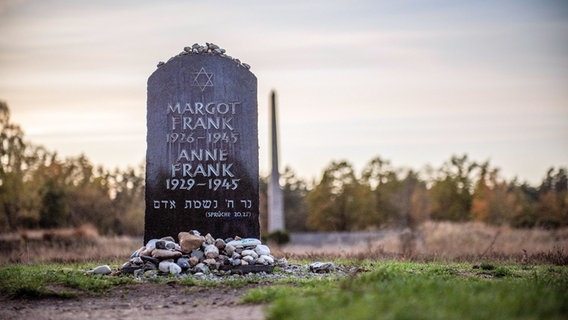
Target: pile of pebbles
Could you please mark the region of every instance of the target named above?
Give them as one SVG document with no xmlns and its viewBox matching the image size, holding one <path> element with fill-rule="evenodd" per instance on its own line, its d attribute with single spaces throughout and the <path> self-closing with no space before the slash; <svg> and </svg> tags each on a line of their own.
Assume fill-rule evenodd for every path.
<svg viewBox="0 0 568 320">
<path fill-rule="evenodd" d="M 166 237 L 159 239 L 152 239 L 144 246 L 135 251 L 128 262 L 124 263 L 120 271 L 124 274 L 133 274 L 138 277 L 148 278 L 160 274 L 181 275 L 185 274 L 202 275 L 214 274 L 221 275 L 225 274 L 272 273 L 275 265 L 286 266 L 286 259 L 276 259 L 271 255 L 270 248 L 254 238 L 240 238 L 216 239 L 210 234 L 203 236 L 196 230 L 186 232 L 179 232 L 177 243 L 173 237 Z"/>
<path fill-rule="evenodd" d="M 226 50 L 217 45 L 213 43 L 206 43 L 205 45 L 201 45 L 196 43 L 189 47 L 190 46 L 184 47 L 183 51 L 176 56 L 191 55 L 201 55 L 205 54 L 212 55 L 216 55 L 230 59 L 237 63 L 241 66 L 246 68 L 247 70 L 251 68 L 248 64 L 242 62 L 238 59 L 232 57 L 226 54 Z M 166 64 L 161 60 L 157 65 L 158 68 Z M 168 62 L 175 58 L 175 56 L 169 59 Z"/>
<path fill-rule="evenodd" d="M 278 259 L 271 255 L 270 248 L 258 239 L 252 238 L 240 238 L 216 239 L 210 234 L 203 236 L 196 230 L 178 233 L 178 242 L 170 236 L 159 239 L 152 239 L 132 254 L 129 260 L 119 268 L 114 270 L 107 265 L 102 265 L 86 271 L 87 274 L 117 276 L 130 274 L 141 280 L 147 280 L 162 276 L 191 277 L 204 280 L 219 281 L 227 277 L 259 277 L 265 280 L 275 280 L 291 276 L 298 278 L 308 278 L 325 276 L 332 274 L 339 277 L 353 274 L 364 271 L 360 268 L 337 265 L 331 262 L 314 262 L 308 265 L 298 264 L 289 264 L 285 258 Z M 280 267 L 278 272 L 273 272 L 276 266 Z"/>
</svg>

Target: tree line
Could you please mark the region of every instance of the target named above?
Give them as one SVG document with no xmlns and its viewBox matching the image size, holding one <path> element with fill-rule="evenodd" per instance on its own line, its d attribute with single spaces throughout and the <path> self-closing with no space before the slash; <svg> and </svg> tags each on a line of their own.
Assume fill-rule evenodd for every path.
<svg viewBox="0 0 568 320">
<path fill-rule="evenodd" d="M 546 173 L 541 184 L 535 187 L 515 179 L 508 181 L 500 177 L 498 168 L 492 167 L 489 161 L 477 162 L 464 155 L 458 156 L 454 155 L 438 169 L 428 168 L 421 172 L 392 166 L 390 161 L 377 157 L 368 162 L 358 175 L 349 161 L 333 161 L 324 170 L 321 180 L 310 187 L 304 182 L 296 178 L 291 170 L 287 169 L 283 175 L 286 223 L 289 230 L 340 231 L 373 230 L 384 228 L 414 228 L 428 220 L 462 222 L 475 221 L 495 225 L 507 225 L 517 228 L 558 228 L 568 226 L 568 178 L 566 168 L 550 168 Z"/>
<path fill-rule="evenodd" d="M 545 173 L 542 183 L 537 187 L 515 180 L 507 181 L 500 177 L 498 168 L 491 167 L 489 161 L 475 162 L 466 155 L 452 157 L 439 168 L 429 168 L 419 172 L 394 166 L 387 160 L 378 157 L 371 160 L 358 174 L 348 161 L 332 161 L 323 171 L 321 180 L 310 183 L 296 176 L 292 169 L 286 168 L 281 177 L 284 199 L 286 229 L 290 231 L 339 231 L 372 230 L 383 228 L 413 228 L 428 220 L 442 220 L 460 222 L 473 221 L 524 228 L 536 227 L 555 228 L 568 226 L 568 181 L 566 168 L 552 168 Z M 11 122 L 9 106 L 0 100 L 0 233 L 22 229 L 68 227 L 92 224 L 101 234 L 118 235 L 142 235 L 144 223 L 144 166 L 110 170 L 93 164 L 83 155 L 63 159 L 56 153 L 27 141 L 20 126 Z M 267 211 L 267 177 L 260 177 L 260 208 L 261 224 L 266 231 Z"/>
<path fill-rule="evenodd" d="M 144 167 L 109 170 L 100 166 L 96 167 L 83 155 L 63 159 L 53 152 L 25 140 L 23 130 L 10 120 L 10 110 L 5 102 L 0 102 L 0 232 L 7 232 L 22 229 L 72 227 L 88 224 L 94 225 L 101 234 L 142 234 L 144 223 Z"/>
</svg>

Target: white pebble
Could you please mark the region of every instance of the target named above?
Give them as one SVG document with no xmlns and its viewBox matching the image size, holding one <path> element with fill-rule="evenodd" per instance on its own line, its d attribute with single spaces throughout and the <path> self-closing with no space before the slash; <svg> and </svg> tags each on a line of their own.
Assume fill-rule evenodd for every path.
<svg viewBox="0 0 568 320">
<path fill-rule="evenodd" d="M 88 272 L 88 273 L 106 275 L 110 274 L 112 272 L 111 268 L 107 265 L 101 265 L 89 271 Z"/>
<path fill-rule="evenodd" d="M 168 260 L 164 260 L 160 262 L 158 268 L 159 266 L 159 270 L 165 273 L 169 273 L 170 271 L 170 265 L 175 263 L 172 262 L 174 261 Z"/>
<path fill-rule="evenodd" d="M 253 250 L 243 250 L 241 253 L 242 256 L 251 256 L 256 259 L 259 255 Z"/>
<path fill-rule="evenodd" d="M 168 270 L 170 274 L 177 275 L 181 273 L 182 271 L 181 267 L 175 263 L 170 263 L 169 268 L 169 270 Z"/>
<path fill-rule="evenodd" d="M 264 245 L 257 245 L 254 250 L 259 256 L 264 255 L 270 255 L 270 250 L 268 246 Z"/>
<path fill-rule="evenodd" d="M 227 245 L 231 245 L 235 247 L 239 246 L 256 246 L 261 244 L 261 241 L 257 239 L 253 238 L 245 238 L 243 239 L 230 241 Z"/>
<path fill-rule="evenodd" d="M 274 264 L 274 258 L 269 255 L 262 255 L 259 257 L 259 261 L 261 257 L 262 258 L 266 261 L 266 263 L 271 265 Z"/>
</svg>

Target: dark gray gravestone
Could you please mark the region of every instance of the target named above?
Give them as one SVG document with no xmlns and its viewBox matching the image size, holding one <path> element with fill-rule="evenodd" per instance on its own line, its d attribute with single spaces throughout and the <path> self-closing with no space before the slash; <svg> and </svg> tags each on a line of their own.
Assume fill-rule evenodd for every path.
<svg viewBox="0 0 568 320">
<path fill-rule="evenodd" d="M 147 123 L 146 204 L 144 241 L 169 236 L 176 238 L 178 233 L 195 229 L 203 233 L 211 233 L 214 237 L 223 238 L 238 236 L 260 238 L 258 206 L 259 196 L 258 171 L 257 79 L 249 70 L 247 65 L 204 46 L 193 46 L 158 68 L 148 79 Z"/>
</svg>

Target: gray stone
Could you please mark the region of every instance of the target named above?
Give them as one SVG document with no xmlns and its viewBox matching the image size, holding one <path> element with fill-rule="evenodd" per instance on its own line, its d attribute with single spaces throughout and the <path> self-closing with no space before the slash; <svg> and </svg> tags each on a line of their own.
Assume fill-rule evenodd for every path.
<svg viewBox="0 0 568 320">
<path fill-rule="evenodd" d="M 224 240 L 219 238 L 220 239 L 216 239 L 214 245 L 220 250 L 224 250 L 226 245 L 225 241 Z"/>
<path fill-rule="evenodd" d="M 181 270 L 186 270 L 190 268 L 190 263 L 188 258 L 185 258 L 181 257 L 176 261 L 177 265 L 178 265 L 183 269 Z"/>
<path fill-rule="evenodd" d="M 135 257 L 130 260 L 131 263 L 138 265 L 142 265 L 144 261 L 139 257 Z"/>
<path fill-rule="evenodd" d="M 213 50 L 218 49 L 220 49 L 219 46 L 212 43 L 207 43 L 209 49 Z"/>
<path fill-rule="evenodd" d="M 335 265 L 331 262 L 315 262 L 309 265 L 310 272 L 311 271 L 317 273 L 327 273 L 331 272 L 335 270 Z"/>
<path fill-rule="evenodd" d="M 212 245 L 207 245 L 204 250 L 205 256 L 207 258 L 212 258 L 214 259 L 218 257 L 219 255 L 219 250 L 216 246 Z"/>
<path fill-rule="evenodd" d="M 149 262 L 155 264 L 157 266 L 159 263 L 160 262 L 159 259 L 149 256 L 140 256 L 141 260 L 145 262 Z"/>
<path fill-rule="evenodd" d="M 194 268 L 195 273 L 209 274 L 210 273 L 210 269 L 209 268 L 206 264 L 202 263 L 198 263 Z"/>
<path fill-rule="evenodd" d="M 166 241 L 162 240 L 159 240 L 155 242 L 155 248 L 158 249 L 167 249 L 166 246 Z"/>
<path fill-rule="evenodd" d="M 143 265 L 141 265 L 135 264 L 131 262 L 126 262 L 126 263 L 122 265 L 121 272 L 127 274 L 134 274 L 135 271 L 143 269 Z"/>
<path fill-rule="evenodd" d="M 223 264 L 227 263 L 226 262 L 229 258 L 228 256 L 220 254 L 216 260 L 220 263 Z"/>
<path fill-rule="evenodd" d="M 209 245 L 213 245 L 215 242 L 215 240 L 209 232 L 207 235 L 206 233 L 205 239 L 205 243 Z"/>
<path fill-rule="evenodd" d="M 156 264 L 151 262 L 145 262 L 143 268 L 144 271 L 151 270 L 157 270 L 158 268 L 158 264 L 160 263 Z"/>
<path fill-rule="evenodd" d="M 145 270 L 143 269 L 137 269 L 139 270 L 134 270 L 132 274 L 137 278 L 141 278 L 144 274 Z"/>
<path fill-rule="evenodd" d="M 195 257 L 200 261 L 202 261 L 203 260 L 205 256 L 204 257 L 204 252 L 200 250 L 192 250 L 190 255 L 191 257 Z"/>
<path fill-rule="evenodd" d="M 205 264 L 211 269 L 217 270 L 220 267 L 221 263 L 220 263 L 214 259 L 207 259 L 202 262 Z"/>
<path fill-rule="evenodd" d="M 287 259 L 286 258 L 283 258 L 279 259 L 275 259 L 275 264 L 281 267 L 287 267 L 288 265 Z"/>
<path fill-rule="evenodd" d="M 145 241 L 171 235 L 193 228 L 223 238 L 236 236 L 258 238 L 260 234 L 258 210 L 259 192 L 258 177 L 257 78 L 238 62 L 215 54 L 203 54 L 210 48 L 198 45 L 191 47 L 202 53 L 175 56 L 155 71 L 148 79 L 147 124 Z"/>
<path fill-rule="evenodd" d="M 158 249 L 177 250 L 181 250 L 181 247 L 176 243 L 175 242 L 172 237 L 165 237 L 155 242 L 155 248 Z"/>
<path fill-rule="evenodd" d="M 233 256 L 233 255 L 235 252 L 235 247 L 233 245 L 227 244 L 224 249 L 228 256 Z"/>
<path fill-rule="evenodd" d="M 143 274 L 144 277 L 147 278 L 155 278 L 157 276 L 158 272 L 158 270 L 156 269 L 152 270 L 146 270 Z"/>
</svg>

